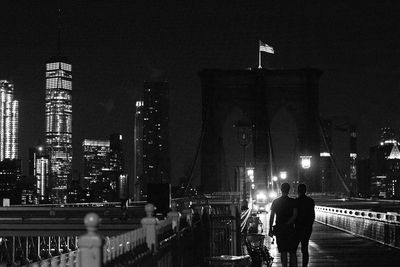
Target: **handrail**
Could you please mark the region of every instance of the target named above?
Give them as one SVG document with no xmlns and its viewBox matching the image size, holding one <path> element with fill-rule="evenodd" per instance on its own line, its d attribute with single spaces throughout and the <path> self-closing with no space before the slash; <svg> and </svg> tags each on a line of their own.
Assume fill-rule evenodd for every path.
<svg viewBox="0 0 400 267">
<path fill-rule="evenodd" d="M 146 232 L 144 228 L 139 228 L 132 231 L 115 236 L 111 237 L 106 237 L 106 241 L 103 247 L 103 262 L 104 264 L 108 262 L 113 260 L 121 255 L 122 255 L 131 251 L 135 248 L 142 245 L 146 244 Z"/>
<path fill-rule="evenodd" d="M 75 267 L 79 267 L 79 249 L 77 250 L 66 253 L 50 258 L 42 260 L 38 262 L 31 263 L 26 265 L 22 265 L 22 267 L 29 267 L 50 266 L 64 266 Z"/>
<path fill-rule="evenodd" d="M 400 224 L 400 214 L 398 213 L 389 212 L 385 213 L 379 212 L 374 212 L 366 210 L 360 210 L 346 209 L 333 207 L 319 206 L 315 206 L 315 210 L 317 211 L 343 215 L 347 216 L 360 217 L 372 220 L 376 220 L 378 221 L 392 223 L 396 223 Z"/>
<path fill-rule="evenodd" d="M 171 210 L 168 214 L 167 218 L 161 221 L 154 217 L 154 206 L 150 204 L 145 205 L 146 217 L 141 220 L 142 226 L 134 230 L 111 237 L 102 237 L 97 233 L 101 219 L 96 213 L 90 213 L 86 215 L 84 220 L 87 231 L 87 233 L 79 237 L 79 244 L 78 249 L 68 253 L 26 265 L 31 267 L 44 266 L 97 267 L 108 266 L 113 266 L 122 262 L 129 262 L 129 265 L 139 262 L 146 264 L 156 258 L 161 265 L 158 266 L 171 266 L 171 247 L 174 242 L 189 242 L 195 232 L 203 227 L 203 216 L 209 216 L 209 205 L 199 205 L 191 207 L 191 203 L 186 199 L 179 199 L 183 208 L 181 213 L 176 211 L 177 203 L 173 203 Z M 193 207 L 197 213 L 194 215 Z"/>
</svg>

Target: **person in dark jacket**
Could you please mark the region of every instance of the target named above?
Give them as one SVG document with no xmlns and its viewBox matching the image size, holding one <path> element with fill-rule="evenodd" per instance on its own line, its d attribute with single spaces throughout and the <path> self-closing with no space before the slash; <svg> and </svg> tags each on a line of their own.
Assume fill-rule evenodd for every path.
<svg viewBox="0 0 400 267">
<path fill-rule="evenodd" d="M 289 266 L 293 267 L 297 267 L 297 259 L 296 254 L 297 246 L 294 229 L 294 221 L 296 217 L 297 212 L 296 203 L 297 203 L 295 199 L 289 197 L 288 194 L 291 186 L 287 183 L 282 183 L 281 188 L 282 196 L 276 199 L 272 203 L 271 208 L 271 212 L 269 224 L 270 227 L 269 234 L 272 237 L 274 234 L 276 237 L 278 249 L 280 253 L 281 262 L 283 267 L 287 267 L 288 260 L 287 259 L 287 254 L 289 253 L 290 264 Z M 276 216 L 275 224 L 276 225 L 272 226 L 275 218 Z"/>
<path fill-rule="evenodd" d="M 315 205 L 314 200 L 306 195 L 307 188 L 305 184 L 298 184 L 298 198 L 296 199 L 297 203 L 297 216 L 295 219 L 295 234 L 297 242 L 296 247 L 301 243 L 302 261 L 302 266 L 305 267 L 308 265 L 309 259 L 309 250 L 308 252 L 309 241 L 311 236 L 313 225 L 315 218 L 315 211 L 314 209 Z"/>
</svg>

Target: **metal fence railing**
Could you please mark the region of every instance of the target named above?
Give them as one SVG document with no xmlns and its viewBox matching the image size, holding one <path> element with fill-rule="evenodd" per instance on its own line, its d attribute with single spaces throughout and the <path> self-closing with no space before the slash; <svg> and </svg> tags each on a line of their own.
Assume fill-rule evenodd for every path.
<svg viewBox="0 0 400 267">
<path fill-rule="evenodd" d="M 84 221 L 87 233 L 79 237 L 37 237 L 27 241 L 14 238 L 0 239 L 0 244 L 19 246 L 20 241 L 25 244 L 19 247 L 26 252 L 18 254 L 26 261 L 18 261 L 15 251 L 12 259 L 5 259 L 14 266 L 27 266 L 31 267 L 48 266 L 91 267 L 126 266 L 149 267 L 190 266 L 203 266 L 207 257 L 218 255 L 240 255 L 240 216 L 238 202 L 231 196 L 225 199 L 221 196 L 203 199 L 197 199 L 192 202 L 187 199 L 179 199 L 172 204 L 172 209 L 164 219 L 160 220 L 154 216 L 154 206 L 150 204 L 145 205 L 146 217 L 141 219 L 141 226 L 137 229 L 113 236 L 101 236 L 98 231 L 101 219 L 96 213 L 90 213 L 86 215 Z M 32 253 L 36 251 L 36 257 L 29 258 L 27 255 Z M 178 206 L 181 212 L 176 211 Z"/>
<path fill-rule="evenodd" d="M 316 217 L 316 221 L 348 232 L 395 248 L 400 248 L 400 214 L 396 213 L 391 213 L 373 212 L 365 210 L 358 210 L 344 209 L 332 207 L 317 206 L 315 207 Z"/>
</svg>

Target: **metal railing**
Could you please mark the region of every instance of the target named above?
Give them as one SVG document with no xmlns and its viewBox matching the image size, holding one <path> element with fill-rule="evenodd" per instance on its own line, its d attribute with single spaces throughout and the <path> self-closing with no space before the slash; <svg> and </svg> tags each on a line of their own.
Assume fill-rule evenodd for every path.
<svg viewBox="0 0 400 267">
<path fill-rule="evenodd" d="M 193 216 L 193 211 L 190 207 L 182 210 L 183 216 L 176 209 L 176 203 L 166 218 L 161 221 L 154 217 L 154 206 L 150 204 L 145 205 L 146 217 L 141 220 L 142 227 L 122 234 L 110 237 L 101 237 L 97 232 L 100 223 L 100 219 L 98 215 L 94 213 L 90 213 L 86 215 L 84 221 L 88 233 L 79 237 L 79 248 L 71 252 L 58 255 L 54 257 L 23 265 L 31 267 L 46 266 L 94 267 L 107 266 L 157 266 L 161 267 L 168 266 L 172 266 L 172 261 L 177 261 L 176 252 L 182 253 L 189 246 L 193 246 L 193 230 L 199 228 L 201 216 Z M 190 260 L 195 258 L 193 253 Z M 186 208 L 191 204 L 185 204 Z"/>
<path fill-rule="evenodd" d="M 121 255 L 134 251 L 138 251 L 138 247 L 143 247 L 142 253 L 135 253 L 135 258 L 139 259 L 146 255 L 150 250 L 147 249 L 146 238 L 146 232 L 144 228 L 140 228 L 117 236 L 111 237 L 107 237 L 104 245 L 103 246 L 103 265 L 114 260 Z"/>
<path fill-rule="evenodd" d="M 230 196 L 224 200 L 220 195 L 216 198 L 210 197 L 192 202 L 187 199 L 179 199 L 172 202 L 172 209 L 164 220 L 160 220 L 154 217 L 154 206 L 150 204 L 145 205 L 146 217 L 141 219 L 139 228 L 118 235 L 102 237 L 99 233 L 100 217 L 95 213 L 90 213 L 85 216 L 84 222 L 87 233 L 79 237 L 33 237 L 27 244 L 25 240 L 16 240 L 20 237 L 14 237 L 0 239 L 0 243 L 10 246 L 14 244 L 13 254 L 5 261 L 13 266 L 68 266 L 72 267 L 129 266 L 145 267 L 190 266 L 198 266 L 204 264 L 204 259 L 219 253 L 237 255 L 240 245 L 240 217 L 238 201 Z M 33 257 L 27 257 L 35 251 L 37 255 Z M 219 239 L 213 238 L 218 233 Z M 19 243 L 26 244 L 19 247 Z M 176 211 L 179 205 L 180 212 Z M 19 254 L 19 258 L 14 255 Z M 10 257 L 14 257 L 11 261 Z"/>
<path fill-rule="evenodd" d="M 77 249 L 78 245 L 78 237 L 74 236 L 2 236 L 0 239 L 0 263 L 5 263 L 15 265 L 17 266 L 27 264 L 30 262 L 46 259 L 68 253 Z"/>
<path fill-rule="evenodd" d="M 382 222 L 395 223 L 400 223 L 400 214 L 398 213 L 389 212 L 385 213 L 379 212 L 375 212 L 363 210 L 359 210 L 347 209 L 333 207 L 317 206 L 315 208 L 316 213 L 317 212 L 328 213 L 340 215 L 349 216 L 374 220 Z"/>
<path fill-rule="evenodd" d="M 400 214 L 396 213 L 390 213 L 374 212 L 363 210 L 344 209 L 332 207 L 317 206 L 315 207 L 316 215 L 316 221 L 353 234 L 378 242 L 382 244 L 397 248 L 400 248 Z"/>
<path fill-rule="evenodd" d="M 54 266 L 75 267 L 79 267 L 79 255 L 78 250 L 76 250 L 71 252 L 62 254 L 58 256 L 47 259 L 37 262 L 32 263 L 24 266 L 37 267 L 47 267 Z"/>
</svg>

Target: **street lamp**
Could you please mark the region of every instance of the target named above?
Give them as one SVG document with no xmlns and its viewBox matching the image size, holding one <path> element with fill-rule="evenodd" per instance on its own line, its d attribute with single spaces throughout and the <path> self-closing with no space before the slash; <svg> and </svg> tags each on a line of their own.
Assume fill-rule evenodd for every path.
<svg viewBox="0 0 400 267">
<path fill-rule="evenodd" d="M 301 165 L 303 169 L 309 169 L 311 166 L 311 160 L 312 156 L 300 156 L 301 161 Z"/>
<path fill-rule="evenodd" d="M 253 203 L 254 195 L 255 185 L 254 181 L 255 183 L 254 176 L 254 168 L 252 167 L 248 167 L 246 170 L 247 177 L 248 177 L 251 184 L 250 202 L 251 203 Z"/>
<path fill-rule="evenodd" d="M 287 177 L 287 172 L 285 171 L 281 171 L 280 174 L 280 179 L 285 180 Z"/>
<path fill-rule="evenodd" d="M 254 169 L 250 167 L 251 168 L 247 168 L 247 174 L 249 178 L 253 183 L 254 181 Z"/>
</svg>

